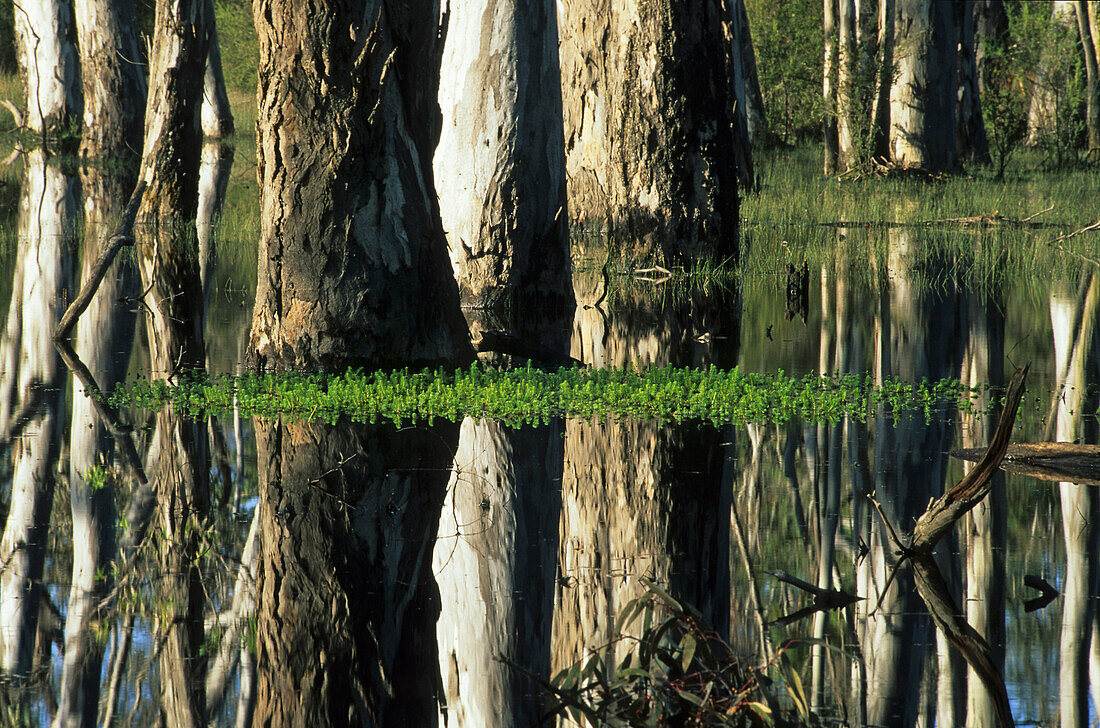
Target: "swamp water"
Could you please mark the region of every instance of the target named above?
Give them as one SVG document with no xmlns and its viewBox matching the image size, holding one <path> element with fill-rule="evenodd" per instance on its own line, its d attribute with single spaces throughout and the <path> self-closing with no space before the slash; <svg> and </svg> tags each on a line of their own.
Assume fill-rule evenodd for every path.
<svg viewBox="0 0 1100 728">
<path fill-rule="evenodd" d="M 997 708 L 990 692 L 934 624 L 906 566 L 887 588 L 896 550 L 867 496 L 873 493 L 887 519 L 903 531 L 969 467 L 946 452 L 988 444 L 996 420 L 979 392 L 969 412 L 947 403 L 864 419 L 741 423 L 577 417 L 515 427 L 489 419 L 431 423 L 266 422 L 228 413 L 199 422 L 140 410 L 127 412 L 147 486 L 124 464 L 81 385 L 72 381 L 49 336 L 94 254 L 81 240 L 103 237 L 80 217 L 127 194 L 93 172 L 74 174 L 32 156 L 4 187 L 1 297 L 6 300 L 0 409 L 7 453 L 0 470 L 5 536 L 0 552 L 0 724 L 47 725 L 54 714 L 97 701 L 99 722 L 145 727 L 178 706 L 183 685 L 202 686 L 197 702 L 217 725 L 308 709 L 318 716 L 376 711 L 388 725 L 479 726 L 534 726 L 552 704 L 537 684 L 607 646 L 621 659 L 646 625 L 618 617 L 633 600 L 653 595 L 644 580 L 693 607 L 745 665 L 768 669 L 771 687 L 727 703 L 740 716 L 768 696 L 795 720 L 808 705 L 829 724 L 993 726 Z M 1096 441 L 1097 318 L 1100 274 L 1083 262 L 1016 269 L 1008 276 L 973 273 L 1002 231 L 951 226 L 785 226 L 746 224 L 745 274 L 740 281 L 615 274 L 609 290 L 598 263 L 574 274 L 577 307 L 571 319 L 530 324 L 522 335 L 591 367 L 636 368 L 663 366 L 864 375 L 913 382 L 951 378 L 996 394 L 1019 364 L 1032 366 L 1013 441 Z M 1088 725 L 1100 694 L 1096 488 L 1002 474 L 989 498 L 964 517 L 936 551 L 938 569 L 969 624 L 990 643 L 1016 723 Z M 204 157 L 206 219 L 199 224 L 207 365 L 212 372 L 236 372 L 250 317 L 250 263 L 230 224 L 246 213 L 225 207 L 220 229 L 208 225 L 225 195 L 231 157 L 211 149 Z M 132 264 L 124 262 L 75 330 L 76 351 L 104 390 L 127 377 L 150 376 L 149 337 Z M 787 621 L 813 599 L 774 572 L 862 597 L 851 605 Z M 159 503 L 152 493 L 180 468 L 190 468 L 201 503 Z M 183 507 L 202 514 L 200 529 L 172 531 L 160 515 Z M 1040 608 L 1035 602 L 1030 576 L 1051 584 L 1060 594 Z M 1051 240 L 1091 221 L 1073 219 L 1033 233 Z M 116 569 L 90 559 L 117 546 L 127 559 Z"/>
</svg>

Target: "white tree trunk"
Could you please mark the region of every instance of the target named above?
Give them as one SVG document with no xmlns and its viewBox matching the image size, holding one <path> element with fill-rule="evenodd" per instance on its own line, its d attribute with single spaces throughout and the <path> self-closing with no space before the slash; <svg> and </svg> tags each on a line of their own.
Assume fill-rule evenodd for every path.
<svg viewBox="0 0 1100 728">
<path fill-rule="evenodd" d="M 210 42 L 205 65 L 203 99 L 201 111 L 201 125 L 204 137 L 217 140 L 234 132 L 234 122 L 228 98 L 224 77 L 214 11 L 212 2 L 207 11 L 210 27 Z"/>
<path fill-rule="evenodd" d="M 440 72 L 439 101 L 443 117 L 441 137 L 433 162 L 443 226 L 447 233 L 449 251 L 464 306 L 482 307 L 516 296 L 549 300 L 559 306 L 571 304 L 563 134 L 557 24 L 554 0 L 472 0 L 452 4 Z"/>
<path fill-rule="evenodd" d="M 933 171 L 953 169 L 957 160 L 954 132 L 954 112 L 957 87 L 957 39 L 954 4 L 927 0 L 896 0 L 894 56 L 896 65 L 890 90 L 889 147 L 892 161 L 902 166 Z"/>
<path fill-rule="evenodd" d="M 140 61 L 143 54 L 138 42 L 136 14 L 132 0 L 79 0 L 75 7 L 76 26 L 79 38 L 80 68 L 83 87 L 83 121 L 81 135 L 81 152 L 82 156 L 111 158 L 134 157 L 140 155 L 147 90 L 146 79 Z"/>
<path fill-rule="evenodd" d="M 25 100 L 27 108 L 26 122 L 29 129 L 38 134 L 56 134 L 67 129 L 79 119 L 81 106 L 79 62 L 75 42 L 73 7 L 70 0 L 18 0 L 15 4 L 15 22 L 18 60 L 24 75 Z"/>
<path fill-rule="evenodd" d="M 1030 147 L 1059 134 L 1059 115 L 1065 113 L 1065 85 L 1069 80 L 1061 57 L 1069 51 L 1070 44 L 1075 44 L 1078 31 L 1074 0 L 1052 0 L 1050 4 L 1052 29 L 1049 41 L 1040 59 L 1039 67 L 1034 70 L 1035 80 L 1032 91 L 1028 117 L 1028 132 L 1026 142 Z"/>
</svg>

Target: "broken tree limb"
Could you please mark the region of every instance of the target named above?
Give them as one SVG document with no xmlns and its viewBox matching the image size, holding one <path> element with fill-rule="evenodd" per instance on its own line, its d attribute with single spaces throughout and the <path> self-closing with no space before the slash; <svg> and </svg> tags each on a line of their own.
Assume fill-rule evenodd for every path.
<svg viewBox="0 0 1100 728">
<path fill-rule="evenodd" d="M 142 197 L 147 184 L 142 180 L 137 185 L 123 213 L 120 223 L 113 236 L 109 239 L 78 294 L 62 316 L 54 333 L 54 341 L 62 341 L 68 339 L 72 329 L 80 316 L 87 308 L 121 247 L 134 244 L 133 229 Z"/>
<path fill-rule="evenodd" d="M 1015 372 L 1007 390 L 1003 409 L 991 442 L 980 462 L 965 476 L 944 494 L 931 503 L 918 520 L 914 528 L 909 550 L 913 552 L 930 553 L 940 538 L 955 525 L 958 520 L 986 497 L 992 486 L 992 478 L 999 468 L 1007 449 L 1019 406 L 1025 387 L 1026 378 L 1030 364 Z"/>
<path fill-rule="evenodd" d="M 790 614 L 771 621 L 770 625 L 784 626 L 800 620 L 817 612 L 824 612 L 846 607 L 863 598 L 841 590 L 821 588 L 782 571 L 767 570 L 766 573 L 781 581 L 808 593 L 813 596 L 813 604 Z"/>
</svg>

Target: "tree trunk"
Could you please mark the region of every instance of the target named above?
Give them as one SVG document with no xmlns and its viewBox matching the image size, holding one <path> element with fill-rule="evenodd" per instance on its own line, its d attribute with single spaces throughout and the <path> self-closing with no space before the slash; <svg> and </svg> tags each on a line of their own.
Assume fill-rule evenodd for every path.
<svg viewBox="0 0 1100 728">
<path fill-rule="evenodd" d="M 452 5 L 440 74 L 440 103 L 443 115 L 442 134 L 433 160 L 441 214 L 464 307 L 486 307 L 518 296 L 542 301 L 556 307 L 572 306 L 565 184 L 565 162 L 556 10 L 553 0 L 520 3 L 515 0 L 478 0 Z"/>
<path fill-rule="evenodd" d="M 1085 61 L 1086 75 L 1086 122 L 1089 154 L 1100 154 L 1100 70 L 1098 70 L 1097 43 L 1090 21 L 1089 3 L 1084 0 L 1078 0 L 1075 4 L 1080 40 Z"/>
<path fill-rule="evenodd" d="M 157 0 L 141 177 L 148 185 L 139 211 L 138 258 L 146 304 L 151 364 L 154 377 L 168 377 L 177 373 L 202 369 L 204 361 L 202 302 L 195 229 L 201 143 L 200 114 L 203 72 L 208 48 L 209 0 Z M 165 407 L 155 417 L 160 454 L 149 478 L 158 503 L 158 560 L 162 575 L 158 597 L 167 608 L 158 615 L 159 675 L 163 710 L 169 725 L 190 728 L 206 725 L 200 650 L 203 644 L 203 594 L 198 564 L 202 532 L 209 508 L 208 455 L 205 427 Z"/>
<path fill-rule="evenodd" d="M 209 45 L 205 65 L 203 100 L 201 112 L 201 125 L 204 138 L 219 139 L 234 132 L 234 122 L 227 94 L 223 71 L 213 5 L 210 1 L 206 10 L 206 16 L 210 25 L 209 32 Z"/>
<path fill-rule="evenodd" d="M 73 575 L 65 626 L 65 650 L 54 727 L 94 726 L 97 718 L 103 649 L 91 623 L 96 606 L 112 586 L 109 566 L 116 556 L 115 539 L 114 477 L 110 467 L 114 453 L 113 440 L 81 386 L 73 386 L 69 476 L 74 543 L 83 545 L 73 552 Z M 105 276 L 90 305 L 77 323 L 75 353 L 88 368 L 102 391 L 109 392 L 125 378 L 134 336 L 135 316 L 130 307 L 119 302 L 137 293 L 137 272 L 124 256 L 116 260 L 117 274 Z M 86 213 L 82 262 L 85 279 L 122 212 L 135 177 L 136 155 L 127 171 L 116 165 L 86 164 L 82 170 L 82 188 Z"/>
<path fill-rule="evenodd" d="M 78 121 L 81 111 L 80 68 L 75 41 L 73 6 L 71 0 L 23 0 L 15 4 L 15 24 L 17 40 L 17 55 L 23 75 L 28 128 L 34 133 L 53 136 L 71 129 Z"/>
<path fill-rule="evenodd" d="M 1078 34 L 1076 16 L 1076 3 L 1072 0 L 1052 0 L 1051 4 L 1051 32 L 1045 43 L 1038 67 L 1035 71 L 1028 116 L 1028 131 L 1026 144 L 1032 146 L 1045 142 L 1054 142 L 1056 146 L 1062 146 L 1059 142 L 1060 134 L 1066 131 L 1063 117 L 1076 112 L 1067 108 L 1066 86 L 1070 81 L 1069 59 L 1078 52 L 1075 47 Z"/>
<path fill-rule="evenodd" d="M 60 358 L 52 343 L 52 332 L 62 312 L 61 302 L 69 291 L 71 275 L 64 252 L 70 247 L 77 214 L 76 180 L 65 175 L 56 164 L 47 165 L 45 151 L 37 149 L 29 153 L 22 195 L 18 234 L 19 245 L 4 345 L 14 356 L 4 372 L 4 389 L 12 398 L 12 410 L 26 412 L 20 435 L 11 443 L 12 461 L 10 503 L 0 549 L 0 670 L 22 680 L 31 673 L 40 600 L 44 594 L 43 577 L 47 539 L 61 439 L 60 414 L 64 376 Z M 16 423 L 8 418 L 8 428 Z"/>
<path fill-rule="evenodd" d="M 259 518 L 256 643 L 257 691 L 254 724 L 277 728 L 293 726 L 434 726 L 441 692 L 436 641 L 439 596 L 431 570 L 432 553 L 458 432 L 453 424 L 397 430 L 392 424 L 330 426 L 323 423 L 286 424 L 257 422 Z"/>
<path fill-rule="evenodd" d="M 253 6 L 260 47 L 260 86 L 258 137 L 262 219 L 257 292 L 249 355 L 252 367 L 280 368 L 408 365 L 468 361 L 472 353 L 458 303 L 458 292 L 446 255 L 446 245 L 435 197 L 431 163 L 440 122 L 436 96 L 441 45 L 437 37 L 438 2 L 421 0 L 399 7 L 373 0 L 361 12 L 348 8 L 311 9 L 292 0 L 260 0 Z"/>
<path fill-rule="evenodd" d="M 957 36 L 954 4 L 927 0 L 896 0 L 894 26 L 896 35 L 893 45 L 896 65 L 890 92 L 889 150 L 892 161 L 904 167 L 935 171 L 951 170 L 957 166 L 957 154 L 954 135 L 955 101 L 957 86 Z"/>
<path fill-rule="evenodd" d="M 838 65 L 838 42 L 837 17 L 838 13 L 837 0 L 824 0 L 824 50 L 823 73 L 823 99 L 825 108 L 823 125 L 824 145 L 824 175 L 837 174 L 839 161 L 839 136 L 837 115 L 839 94 L 837 81 Z"/>
<path fill-rule="evenodd" d="M 963 0 L 956 5 L 957 57 L 958 76 L 955 112 L 955 144 L 960 158 L 986 165 L 990 160 L 981 103 L 980 82 L 977 56 L 976 5 L 982 0 Z"/>
<path fill-rule="evenodd" d="M 733 33 L 734 43 L 732 51 L 736 63 L 739 58 L 744 90 L 743 96 L 738 96 L 739 104 L 743 103 L 746 119 L 750 146 L 753 150 L 762 147 L 768 140 L 768 128 L 754 48 L 745 0 L 732 0 L 734 6 L 731 10 L 734 26 L 741 29 Z"/>
<path fill-rule="evenodd" d="M 725 39 L 723 23 L 729 23 L 728 12 L 718 0 L 683 3 L 653 3 L 642 0 L 562 0 L 558 5 L 569 204 L 574 219 L 591 226 L 608 227 L 635 248 L 626 252 L 638 258 L 658 257 L 675 262 L 707 255 L 736 262 L 738 221 L 737 170 L 736 155 L 745 153 L 733 131 L 733 97 L 729 76 L 729 41 Z"/>
<path fill-rule="evenodd" d="M 974 0 L 975 36 L 975 59 L 979 83 L 979 92 L 982 96 L 991 81 L 990 54 L 1003 48 L 1008 34 L 1008 21 L 1003 0 Z"/>
<path fill-rule="evenodd" d="M 82 0 L 76 3 L 76 26 L 79 38 L 80 68 L 83 87 L 83 121 L 80 152 L 84 157 L 136 157 L 140 155 L 147 86 L 141 63 L 143 53 L 138 41 L 136 16 L 132 0 Z"/>
</svg>

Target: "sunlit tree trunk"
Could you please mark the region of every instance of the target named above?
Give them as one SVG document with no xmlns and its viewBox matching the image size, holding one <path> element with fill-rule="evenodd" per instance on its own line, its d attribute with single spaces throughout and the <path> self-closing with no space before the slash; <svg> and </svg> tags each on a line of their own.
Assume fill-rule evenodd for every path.
<svg viewBox="0 0 1100 728">
<path fill-rule="evenodd" d="M 434 166 L 441 216 L 464 306 L 481 307 L 518 297 L 560 307 L 573 305 L 569 281 L 568 214 L 566 207 L 565 174 L 557 20 L 554 1 L 520 2 L 516 0 L 479 0 L 452 5 L 440 74 L 440 105 L 443 113 L 441 141 L 435 151 Z"/>
<path fill-rule="evenodd" d="M 890 94 L 889 149 L 892 161 L 902 166 L 937 171 L 953 169 L 957 162 L 954 128 L 955 101 L 957 90 L 957 50 L 956 11 L 954 3 L 945 3 L 934 0 L 895 0 L 894 33 L 894 64 Z"/>
<path fill-rule="evenodd" d="M 80 68 L 76 43 L 72 0 L 21 0 L 14 5 L 18 60 L 23 74 L 26 109 L 26 126 L 34 133 L 56 135 L 79 123 L 81 107 Z"/>
<path fill-rule="evenodd" d="M 59 706 L 54 719 L 54 726 L 93 726 L 96 722 L 104 646 L 91 625 L 95 607 L 112 586 L 110 564 L 115 557 L 114 444 L 104 422 L 96 414 L 88 393 L 77 383 L 72 394 L 72 424 L 70 430 L 69 479 L 74 543 L 72 583 L 66 616 L 64 658 L 58 698 Z M 131 306 L 120 302 L 137 294 L 137 273 L 131 261 L 122 256 L 116 263 L 118 273 L 104 277 L 92 302 L 77 323 L 75 353 L 90 372 L 102 391 L 109 392 L 124 379 L 134 338 L 135 316 Z M 133 186 L 135 157 L 127 170 L 116 165 L 85 164 L 81 178 L 85 213 L 81 279 L 86 280 L 103 244 L 109 239 Z M 121 145 L 126 143 L 118 138 L 114 143 Z M 96 151 L 108 153 L 103 146 Z"/>
<path fill-rule="evenodd" d="M 12 462 L 10 503 L 0 549 L 0 669 L 18 679 L 26 678 L 31 670 L 40 602 L 44 595 L 43 574 L 49 525 L 60 447 L 63 367 L 52 342 L 52 332 L 63 310 L 61 306 L 71 284 L 70 255 L 77 213 L 76 180 L 64 174 L 57 164 L 47 165 L 43 149 L 28 152 L 20 208 L 18 233 L 19 247 L 4 345 L 15 352 L 10 366 L 4 370 L 5 388 L 12 398 L 11 411 L 22 412 L 19 435 L 11 444 Z M 8 428 L 17 423 L 8 419 Z"/>
<path fill-rule="evenodd" d="M 729 34 L 732 38 L 730 53 L 730 77 L 732 101 L 734 105 L 733 116 L 738 182 L 742 189 L 749 190 L 755 186 L 752 152 L 753 141 L 752 124 L 763 124 L 762 100 L 756 75 L 755 57 L 751 42 L 750 30 L 743 0 L 730 0 Z M 755 108 L 750 107 L 750 97 L 754 95 L 751 102 Z M 757 118 L 749 120 L 754 112 Z"/>
<path fill-rule="evenodd" d="M 138 157 L 141 151 L 147 85 L 142 65 L 143 53 L 139 45 L 136 15 L 132 0 L 81 0 L 75 4 L 76 29 L 79 38 L 80 70 L 83 88 L 83 121 L 81 135 L 81 155 L 89 157 Z M 128 194 L 126 190 L 121 195 L 123 201 Z"/>
<path fill-rule="evenodd" d="M 964 607 L 966 620 L 988 643 L 996 667 L 1003 671 L 1005 652 L 1005 550 L 1007 539 L 1008 508 L 1004 474 L 998 472 L 988 497 L 966 515 L 960 524 L 964 532 L 966 585 Z M 983 387 L 981 398 L 975 404 L 975 411 L 984 412 L 989 394 L 984 394 L 986 386 L 999 387 L 1004 386 L 1004 338 L 1005 318 L 999 297 L 972 292 L 967 295 L 968 340 L 960 380 L 969 387 Z M 976 671 L 969 669 L 967 683 L 966 728 L 995 728 L 998 724 L 994 701 Z M 979 418 L 970 412 L 959 413 L 963 446 L 967 448 L 987 447 L 995 430 L 997 410 Z M 965 473 L 975 466 L 968 462 L 963 465 Z"/>
<path fill-rule="evenodd" d="M 601 0 L 562 0 L 558 5 L 569 206 L 573 218 L 591 226 L 608 226 L 635 249 L 626 251 L 641 257 L 655 256 L 676 260 L 710 254 L 722 259 L 736 259 L 738 216 L 736 146 L 739 140 L 733 134 L 733 96 L 729 81 L 729 45 L 722 30 L 729 10 L 716 0 L 687 3 L 653 3 L 635 0 L 612 3 Z"/>
<path fill-rule="evenodd" d="M 250 363 L 261 368 L 342 367 L 357 364 L 380 366 L 466 361 L 472 356 L 436 202 L 431 162 L 437 138 L 440 118 L 436 98 L 441 47 L 438 37 L 439 4 L 433 0 L 414 0 L 398 10 L 379 0 L 371 0 L 364 8 L 340 7 L 311 8 L 291 0 L 262 0 L 253 6 L 260 46 L 258 137 L 262 221 L 257 292 L 249 355 Z"/>
<path fill-rule="evenodd" d="M 1066 558 L 1060 645 L 1059 694 L 1060 725 L 1069 728 L 1082 728 L 1089 725 L 1089 655 L 1091 630 L 1096 609 L 1093 596 L 1097 565 L 1098 503 L 1092 487 L 1065 482 L 1059 485 Z M 1057 281 L 1051 294 L 1050 307 L 1055 350 L 1056 370 L 1062 380 L 1056 415 L 1056 437 L 1058 441 L 1072 442 L 1087 434 L 1086 442 L 1095 442 L 1096 432 L 1086 433 L 1082 413 L 1090 405 L 1086 398 L 1090 385 L 1086 373 L 1097 334 L 1096 323 L 1100 294 L 1100 278 L 1090 271 L 1080 288 Z"/>
<path fill-rule="evenodd" d="M 228 98 L 224 77 L 213 4 L 211 0 L 205 14 L 210 25 L 209 32 L 209 45 L 205 63 L 203 101 L 201 109 L 201 124 L 203 136 L 210 139 L 219 139 L 234 132 L 234 122 Z"/>
</svg>

